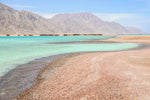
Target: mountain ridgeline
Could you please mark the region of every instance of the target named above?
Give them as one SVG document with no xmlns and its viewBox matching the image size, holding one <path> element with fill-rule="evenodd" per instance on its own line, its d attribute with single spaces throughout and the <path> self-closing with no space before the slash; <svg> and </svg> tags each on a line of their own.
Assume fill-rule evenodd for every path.
<svg viewBox="0 0 150 100">
<path fill-rule="evenodd" d="M 24 10 L 18 11 L 11 8 L 5 5 L 0 3 L 0 35 L 4 35 L 8 34 L 13 35 L 22 35 L 26 34 L 27 35 L 31 34 L 35 35 L 44 34 L 51 34 L 55 33 L 59 34 L 66 33 L 78 33 L 78 34 L 82 33 L 89 34 L 87 33 L 94 34 L 112 35 L 123 34 L 145 34 L 145 33 L 138 29 L 130 27 L 127 28 L 120 25 L 120 24 L 113 22 L 102 21 L 101 19 L 94 15 L 90 13 L 83 13 L 63 14 L 59 14 L 50 19 L 46 19 L 41 16 L 38 15 L 31 12 L 25 11 Z"/>
</svg>

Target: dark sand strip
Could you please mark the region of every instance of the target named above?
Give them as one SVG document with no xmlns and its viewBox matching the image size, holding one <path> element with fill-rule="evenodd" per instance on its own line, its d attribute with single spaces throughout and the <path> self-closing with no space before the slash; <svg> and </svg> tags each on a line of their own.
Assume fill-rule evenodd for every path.
<svg viewBox="0 0 150 100">
<path fill-rule="evenodd" d="M 60 54 L 62 55 L 58 55 L 46 57 L 39 59 L 37 59 L 26 64 L 20 65 L 19 66 L 12 70 L 2 77 L 1 76 L 0 83 L 0 100 L 10 100 L 15 99 L 18 95 L 19 94 L 27 89 L 31 88 L 37 81 L 36 79 L 40 72 L 41 71 L 42 71 L 44 67 L 45 69 L 45 66 L 54 61 L 62 57 L 64 57 L 68 55 L 69 54 Z"/>
</svg>

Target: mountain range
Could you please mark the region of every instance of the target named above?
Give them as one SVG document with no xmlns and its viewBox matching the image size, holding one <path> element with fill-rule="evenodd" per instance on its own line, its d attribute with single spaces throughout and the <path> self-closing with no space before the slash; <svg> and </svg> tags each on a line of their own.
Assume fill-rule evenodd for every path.
<svg viewBox="0 0 150 100">
<path fill-rule="evenodd" d="M 115 22 L 109 22 L 101 20 L 101 19 L 94 15 L 90 13 L 73 13 L 59 14 L 50 19 L 46 19 L 43 17 L 37 14 L 23 10 L 20 11 L 16 10 L 13 9 L 4 4 L 0 3 L 0 35 L 4 35 L 8 34 L 13 35 L 22 35 L 26 34 L 27 35 L 31 34 L 35 35 L 44 34 L 50 34 L 55 33 L 59 34 L 66 33 L 82 33 L 89 34 L 87 33 L 94 34 L 112 35 L 125 34 L 147 34 L 136 28 L 132 27 L 125 27 Z"/>
</svg>

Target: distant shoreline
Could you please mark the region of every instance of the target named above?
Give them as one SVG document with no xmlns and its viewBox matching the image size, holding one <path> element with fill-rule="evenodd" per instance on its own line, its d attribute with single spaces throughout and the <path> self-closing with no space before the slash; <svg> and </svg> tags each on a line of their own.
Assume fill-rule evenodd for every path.
<svg viewBox="0 0 150 100">
<path fill-rule="evenodd" d="M 91 33 L 93 34 L 88 33 L 90 34 L 80 33 L 54 33 L 50 34 L 37 34 L 39 35 L 31 34 L 20 34 L 10 35 L 12 34 L 0 35 L 1 36 L 9 36 L 7 37 L 12 36 L 103 36 L 103 34 L 97 34 Z"/>
</svg>

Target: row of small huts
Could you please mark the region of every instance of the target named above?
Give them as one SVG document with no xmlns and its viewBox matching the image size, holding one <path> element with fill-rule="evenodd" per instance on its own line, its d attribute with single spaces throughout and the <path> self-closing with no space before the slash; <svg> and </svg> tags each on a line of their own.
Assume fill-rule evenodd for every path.
<svg viewBox="0 0 150 100">
<path fill-rule="evenodd" d="M 102 36 L 102 34 L 41 34 L 38 36 Z M 17 36 L 37 36 L 39 35 L 27 34 L 29 35 L 23 34 L 25 35 L 15 35 Z M 6 34 L 6 36 L 14 36 L 14 35 Z"/>
</svg>

